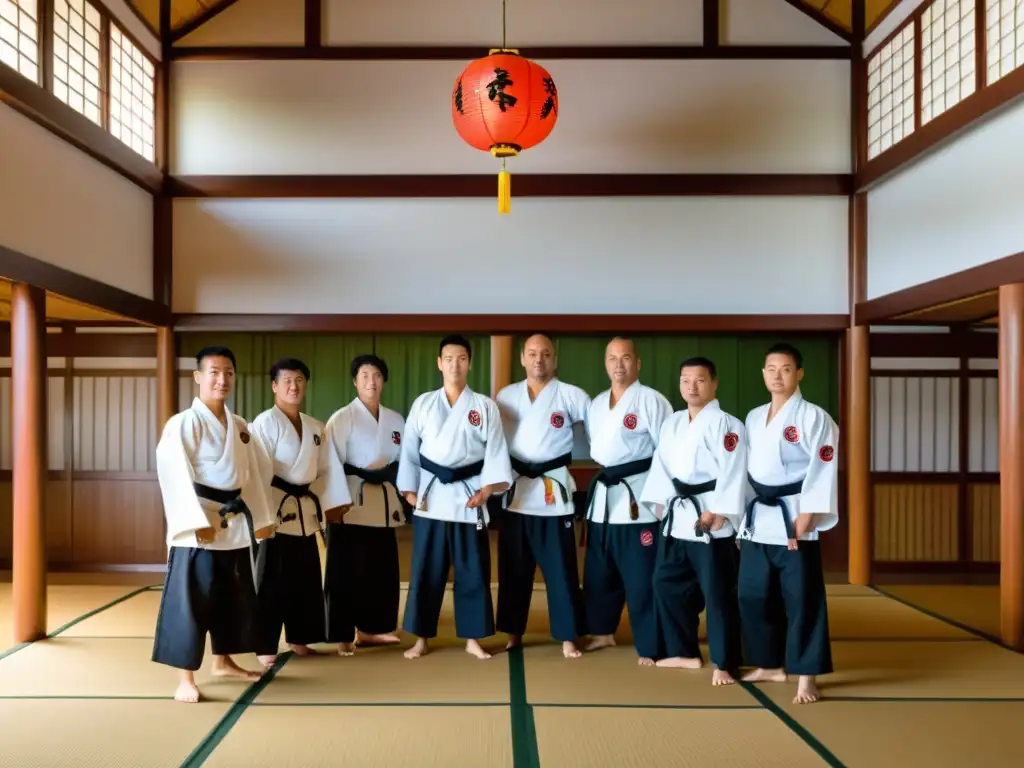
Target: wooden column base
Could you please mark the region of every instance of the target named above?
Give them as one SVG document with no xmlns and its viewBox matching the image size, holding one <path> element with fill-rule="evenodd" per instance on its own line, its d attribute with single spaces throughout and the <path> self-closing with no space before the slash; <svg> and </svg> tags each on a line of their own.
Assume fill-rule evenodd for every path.
<svg viewBox="0 0 1024 768">
<path fill-rule="evenodd" d="M 1024 652 L 1024 476 L 1024 340 L 1024 284 L 1002 285 L 999 290 L 999 347 L 998 360 L 999 372 L 1000 502 L 1001 511 L 1000 520 L 1001 559 L 1000 566 L 1001 639 L 1009 646 Z"/>
<path fill-rule="evenodd" d="M 848 330 L 846 339 L 847 411 L 845 415 L 847 484 L 847 509 L 849 537 L 849 580 L 850 584 L 869 585 L 872 580 L 872 556 L 873 552 L 871 488 L 870 481 L 870 378 L 869 327 L 857 326 Z"/>
</svg>

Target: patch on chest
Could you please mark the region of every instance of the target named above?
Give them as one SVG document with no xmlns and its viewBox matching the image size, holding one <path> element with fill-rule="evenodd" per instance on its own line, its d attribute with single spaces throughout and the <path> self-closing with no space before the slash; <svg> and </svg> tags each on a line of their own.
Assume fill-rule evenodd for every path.
<svg viewBox="0 0 1024 768">
<path fill-rule="evenodd" d="M 551 426 L 556 429 L 560 429 L 564 427 L 565 421 L 564 416 L 560 413 L 555 412 L 551 416 Z"/>
<path fill-rule="evenodd" d="M 834 448 L 829 445 L 825 445 L 820 448 L 819 453 L 819 457 L 821 461 L 827 463 L 832 461 L 834 457 Z"/>
<path fill-rule="evenodd" d="M 314 434 L 313 439 L 314 445 L 319 447 L 322 443 L 322 439 L 320 435 L 318 434 Z"/>
<path fill-rule="evenodd" d="M 481 414 L 475 410 L 471 410 L 468 415 L 468 420 L 470 424 L 474 427 L 479 427 L 482 422 Z"/>
<path fill-rule="evenodd" d="M 783 435 L 786 440 L 791 443 L 799 443 L 799 432 L 795 426 L 787 426 L 784 431 Z"/>
<path fill-rule="evenodd" d="M 397 431 L 392 431 L 391 437 L 393 444 L 397 445 L 401 445 L 401 434 Z"/>
<path fill-rule="evenodd" d="M 242 443 L 247 445 L 250 441 L 250 437 L 249 433 L 245 431 L 241 431 L 239 436 Z"/>
<path fill-rule="evenodd" d="M 623 424 L 625 428 L 632 431 L 636 429 L 638 423 L 638 419 L 637 415 L 633 413 L 630 413 L 625 416 L 623 420 Z"/>
<path fill-rule="evenodd" d="M 739 441 L 738 434 L 730 432 L 725 435 L 724 440 L 724 447 L 727 452 L 733 452 L 737 446 Z"/>
<path fill-rule="evenodd" d="M 643 530 L 640 535 L 640 539 L 642 546 L 647 547 L 651 546 L 654 542 L 654 537 L 653 533 L 649 530 Z"/>
</svg>

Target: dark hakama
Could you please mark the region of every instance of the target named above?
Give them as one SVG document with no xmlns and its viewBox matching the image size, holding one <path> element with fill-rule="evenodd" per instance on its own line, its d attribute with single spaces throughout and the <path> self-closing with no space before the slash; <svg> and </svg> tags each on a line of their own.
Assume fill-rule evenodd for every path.
<svg viewBox="0 0 1024 768">
<path fill-rule="evenodd" d="M 384 634 L 394 632 L 397 628 L 400 589 L 398 547 L 394 528 L 339 524 L 328 525 L 325 586 L 328 612 L 328 643 L 353 643 L 357 629 L 367 634 Z"/>
<path fill-rule="evenodd" d="M 706 609 L 706 624 L 711 661 L 719 669 L 736 673 L 742 663 L 737 588 L 735 536 L 712 539 L 711 543 L 678 539 L 670 537 L 661 539 L 654 578 L 654 592 L 664 657 L 701 658 L 698 631 L 700 613 Z"/>
<path fill-rule="evenodd" d="M 325 604 L 318 545 L 316 535 L 298 536 L 279 533 L 272 538 L 261 543 L 259 559 L 260 569 L 258 640 L 257 654 L 262 655 L 275 655 L 278 651 L 283 627 L 287 644 L 305 645 L 326 642 Z"/>
<path fill-rule="evenodd" d="M 249 548 L 225 550 L 172 546 L 169 553 L 165 580 L 158 615 L 152 657 L 152 661 L 181 669 L 195 671 L 202 666 L 207 632 L 210 636 L 213 655 L 231 655 L 255 652 L 257 640 L 256 634 L 257 602 Z"/>
<path fill-rule="evenodd" d="M 497 631 L 519 636 L 525 635 L 536 570 L 539 565 L 545 581 L 551 634 L 556 640 L 574 642 L 583 632 L 583 604 L 579 581 L 573 516 L 541 516 L 506 510 L 499 532 L 498 547 L 498 588 Z"/>
</svg>

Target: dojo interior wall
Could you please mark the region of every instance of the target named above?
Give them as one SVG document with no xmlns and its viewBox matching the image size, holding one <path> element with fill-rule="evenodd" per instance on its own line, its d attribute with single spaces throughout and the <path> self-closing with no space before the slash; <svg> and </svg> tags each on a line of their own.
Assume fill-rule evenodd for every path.
<svg viewBox="0 0 1024 768">
<path fill-rule="evenodd" d="M 534 198 L 517 196 L 516 173 L 633 173 L 833 174 L 849 172 L 850 62 L 841 60 L 559 60 L 546 62 L 568 104 L 550 138 L 511 162 L 513 215 L 498 217 L 495 198 L 402 199 L 175 199 L 173 305 L 175 312 L 436 312 L 439 301 L 455 313 L 846 313 L 848 200 L 843 196 Z M 171 173 L 183 176 L 496 174 L 499 165 L 488 155 L 465 146 L 451 127 L 450 94 L 465 61 L 175 60 L 171 101 Z M 560 2 L 557 14 L 539 0 L 521 0 L 508 6 L 509 44 L 688 44 L 702 39 L 702 4 L 641 0 L 626 10 L 614 0 Z M 393 1 L 368 4 L 326 2 L 326 44 L 482 44 L 500 38 L 500 5 L 451 0 L 418 9 Z M 241 0 L 178 44 L 183 45 L 286 45 L 302 40 L 302 3 Z M 735 0 L 721 19 L 726 44 L 846 44 L 782 0 Z"/>
<path fill-rule="evenodd" d="M 874 559 L 878 562 L 908 570 L 922 563 L 958 564 L 966 569 L 999 562 L 999 470 L 997 361 L 993 356 L 962 359 L 958 357 L 871 357 L 871 463 L 874 531 Z"/>
<path fill-rule="evenodd" d="M 870 299 L 1022 252 L 1024 252 L 1024 229 L 1020 225 L 1024 199 L 1024 153 L 1020 149 L 1020 137 L 1024 132 L 1024 103 L 1018 103 L 969 128 L 936 151 L 910 165 L 868 192 L 868 245 L 867 292 Z"/>
<path fill-rule="evenodd" d="M 39 260 L 150 299 L 153 295 L 153 206 L 152 195 L 5 104 L 0 104 L 0 245 Z"/>
</svg>

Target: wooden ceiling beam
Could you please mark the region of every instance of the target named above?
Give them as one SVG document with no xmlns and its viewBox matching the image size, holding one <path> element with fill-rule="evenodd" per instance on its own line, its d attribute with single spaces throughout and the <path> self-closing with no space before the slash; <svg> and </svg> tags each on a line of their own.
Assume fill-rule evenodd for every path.
<svg viewBox="0 0 1024 768">
<path fill-rule="evenodd" d="M 236 3 L 239 0 L 220 0 L 214 4 L 207 7 L 205 11 L 187 21 L 179 27 L 170 31 L 170 39 L 172 43 L 176 42 L 195 31 L 202 26 Z"/>
<path fill-rule="evenodd" d="M 790 5 L 822 26 L 848 42 L 852 42 L 854 38 L 852 32 L 830 18 L 821 11 L 798 0 L 784 0 Z"/>
</svg>

